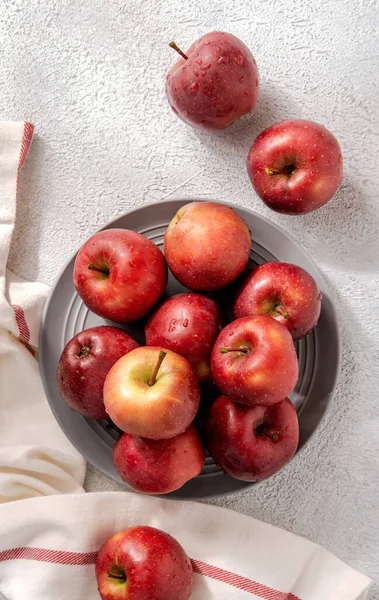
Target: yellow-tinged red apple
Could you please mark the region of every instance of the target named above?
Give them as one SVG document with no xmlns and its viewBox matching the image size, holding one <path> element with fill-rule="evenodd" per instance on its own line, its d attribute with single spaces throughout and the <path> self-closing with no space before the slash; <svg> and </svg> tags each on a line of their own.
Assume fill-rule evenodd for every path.
<svg viewBox="0 0 379 600">
<path fill-rule="evenodd" d="M 177 353 L 157 347 L 141 347 L 130 352 L 115 363 L 106 378 L 104 386 L 104 401 L 106 410 L 113 422 L 124 432 L 142 437 L 154 439 L 167 439 L 182 433 L 192 422 L 196 415 L 200 397 L 198 382 L 189 361 Z"/>
<path fill-rule="evenodd" d="M 251 245 L 251 239 L 249 230 L 245 222 L 234 209 L 222 204 L 210 202 L 193 202 L 182 207 L 177 213 L 170 223 L 165 234 L 164 245 L 165 256 L 170 269 L 177 280 L 188 288 L 197 291 L 210 291 L 219 289 L 226 286 L 239 276 L 245 268 L 248 262 Z"/>
</svg>

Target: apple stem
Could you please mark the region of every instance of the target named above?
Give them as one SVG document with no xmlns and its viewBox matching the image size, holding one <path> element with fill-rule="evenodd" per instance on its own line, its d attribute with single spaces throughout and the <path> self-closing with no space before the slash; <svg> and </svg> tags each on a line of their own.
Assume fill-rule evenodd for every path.
<svg viewBox="0 0 379 600">
<path fill-rule="evenodd" d="M 186 60 L 188 60 L 188 56 L 180 49 L 174 41 L 171 41 L 169 44 L 169 46 L 178 52 L 180 56 Z"/>
<path fill-rule="evenodd" d="M 265 435 L 268 437 L 269 437 L 275 442 L 277 442 L 279 438 L 278 433 L 274 431 L 270 430 L 271 431 L 265 431 L 264 434 Z"/>
<path fill-rule="evenodd" d="M 108 571 L 107 575 L 109 578 L 114 579 L 120 582 L 125 582 L 126 580 L 126 574 L 122 572 L 117 573 L 109 572 Z"/>
<path fill-rule="evenodd" d="M 264 169 L 267 174 L 271 176 L 272 175 L 279 174 L 280 172 L 280 171 L 272 169 L 268 168 L 270 167 L 265 166 Z"/>
<path fill-rule="evenodd" d="M 296 169 L 295 165 L 291 164 L 287 165 L 286 165 L 281 169 L 272 169 L 267 166 L 264 167 L 265 172 L 270 176 L 275 175 L 279 175 L 277 174 L 288 176 L 286 177 L 291 177 L 294 173 Z"/>
<path fill-rule="evenodd" d="M 86 346 L 85 346 L 80 349 L 81 350 L 77 353 L 77 357 L 80 358 L 87 356 L 90 354 L 90 348 Z"/>
<path fill-rule="evenodd" d="M 277 431 L 273 430 L 266 430 L 264 429 L 262 424 L 256 428 L 256 432 L 258 435 L 262 435 L 270 438 L 273 442 L 277 442 L 279 439 L 279 435 Z"/>
<path fill-rule="evenodd" d="M 151 386 L 155 385 L 158 372 L 165 357 L 167 353 L 166 351 L 160 350 L 158 360 L 156 364 L 152 374 L 149 380 L 148 381 L 148 385 Z"/>
<path fill-rule="evenodd" d="M 250 349 L 246 347 L 234 348 L 227 348 L 223 347 L 219 349 L 221 354 L 225 354 L 231 352 L 238 352 L 242 353 L 247 354 L 250 352 Z"/>
<path fill-rule="evenodd" d="M 284 309 L 279 306 L 275 308 L 274 311 L 275 312 L 282 316 L 286 319 L 290 318 L 289 317 L 289 314 L 285 311 L 284 310 Z"/>
<path fill-rule="evenodd" d="M 106 268 L 103 269 L 95 266 L 93 264 L 89 264 L 88 267 L 89 270 L 92 270 L 101 273 L 105 275 L 109 275 L 109 270 Z"/>
</svg>

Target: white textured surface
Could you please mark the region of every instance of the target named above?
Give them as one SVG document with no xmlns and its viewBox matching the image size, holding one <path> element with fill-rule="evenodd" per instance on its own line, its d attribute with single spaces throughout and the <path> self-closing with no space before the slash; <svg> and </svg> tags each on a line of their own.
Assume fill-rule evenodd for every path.
<svg viewBox="0 0 379 600">
<path fill-rule="evenodd" d="M 105 222 L 124 210 L 170 196 L 204 196 L 237 202 L 259 211 L 296 237 L 311 254 L 328 278 L 338 308 L 343 338 L 343 364 L 337 392 L 327 417 L 306 450 L 282 473 L 254 490 L 215 502 L 288 529 L 321 544 L 358 569 L 377 579 L 370 598 L 379 600 L 379 350 L 376 338 L 379 316 L 379 207 L 377 197 L 377 167 L 379 159 L 378 83 L 379 15 L 375 0 L 304 0 L 216 2 L 211 9 L 201 0 L 120 0 L 46 1 L 0 0 L 0 106 L 2 118 L 31 120 L 36 126 L 36 136 L 22 179 L 17 228 L 9 263 L 18 275 L 52 284 L 61 266 L 83 240 Z M 311 118 L 324 124 L 334 132 L 341 144 L 345 161 L 345 180 L 335 199 L 324 209 L 305 217 L 281 217 L 268 211 L 252 192 L 245 170 L 245 156 L 256 134 L 271 123 L 287 117 Z M 164 74 L 176 58 L 166 43 L 173 38 L 185 48 L 204 32 L 218 28 L 238 35 L 253 51 L 261 72 L 261 97 L 256 111 L 222 134 L 197 133 L 179 121 L 170 111 L 164 95 Z M 116 489 L 112 482 L 91 470 L 88 477 L 88 490 Z"/>
</svg>

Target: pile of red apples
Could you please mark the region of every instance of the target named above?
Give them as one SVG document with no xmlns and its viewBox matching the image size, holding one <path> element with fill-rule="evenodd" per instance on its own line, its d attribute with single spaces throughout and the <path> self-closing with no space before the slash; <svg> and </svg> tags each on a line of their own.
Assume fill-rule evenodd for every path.
<svg viewBox="0 0 379 600">
<path fill-rule="evenodd" d="M 194 202 L 181 207 L 170 223 L 164 236 L 164 253 L 150 240 L 138 233 L 124 229 L 108 229 L 95 234 L 79 249 L 74 268 L 74 286 L 86 305 L 93 313 L 117 323 L 139 322 L 144 331 L 145 345 L 141 347 L 126 330 L 109 325 L 81 331 L 65 347 L 58 366 L 58 381 L 62 395 L 72 408 L 88 418 L 109 419 L 121 432 L 113 451 L 114 464 L 123 480 L 137 491 L 153 494 L 171 493 L 200 473 L 204 464 L 206 447 L 218 465 L 233 477 L 246 481 L 260 481 L 276 473 L 294 454 L 298 445 L 299 429 L 296 411 L 288 396 L 295 387 L 298 376 L 298 363 L 294 342 L 309 333 L 316 324 L 320 313 L 321 295 L 312 276 L 299 266 L 278 262 L 266 263 L 249 272 L 247 268 L 251 249 L 251 233 L 241 216 L 230 206 L 211 202 Z M 188 291 L 162 300 L 167 284 L 168 267 L 173 275 Z M 234 295 L 230 323 L 222 307 L 234 288 Z M 208 393 L 210 381 L 217 387 L 217 398 L 213 403 Z"/>
<path fill-rule="evenodd" d="M 227 205 L 210 202 L 196 202 L 183 206 L 168 225 L 164 240 L 164 254 L 151 240 L 131 230 L 111 229 L 95 234 L 79 249 L 74 270 L 74 285 L 86 306 L 94 313 L 115 324 L 139 323 L 145 339 L 143 347 L 126 331 L 113 325 L 97 327 L 80 332 L 65 347 L 58 366 L 58 381 L 62 396 L 74 410 L 91 419 L 109 419 L 121 434 L 113 449 L 113 462 L 123 480 L 137 491 L 161 495 L 177 489 L 202 471 L 206 448 L 223 471 L 243 481 L 261 481 L 273 475 L 291 459 L 298 445 L 299 431 L 296 410 L 288 397 L 298 381 L 298 364 L 294 341 L 306 336 L 318 322 L 322 297 L 312 276 L 298 266 L 279 262 L 265 263 L 249 273 L 247 269 L 251 246 L 251 233 L 240 215 Z M 307 120 L 291 120 L 271 125 L 256 138 L 247 157 L 247 169 L 255 191 L 270 208 L 286 214 L 303 214 L 319 208 L 331 200 L 342 179 L 342 154 L 336 138 L 323 126 Z M 167 76 L 165 93 L 174 112 L 189 125 L 210 130 L 225 128 L 254 108 L 258 100 L 259 80 L 257 64 L 249 49 L 235 36 L 220 31 L 204 35 L 184 53 L 174 42 L 170 44 L 181 56 Z M 172 297 L 165 296 L 168 269 L 188 291 Z M 224 312 L 224 299 L 233 290 L 232 311 Z M 217 388 L 216 400 L 208 393 L 210 380 Z"/>
</svg>

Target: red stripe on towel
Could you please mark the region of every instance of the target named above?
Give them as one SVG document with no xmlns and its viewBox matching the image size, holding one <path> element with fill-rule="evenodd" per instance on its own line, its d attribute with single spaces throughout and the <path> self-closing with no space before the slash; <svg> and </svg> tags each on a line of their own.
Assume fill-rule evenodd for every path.
<svg viewBox="0 0 379 600">
<path fill-rule="evenodd" d="M 300 598 L 291 593 L 281 592 L 240 575 L 195 559 L 190 559 L 195 573 L 208 577 L 239 589 L 255 595 L 265 600 L 300 600 Z M 91 565 L 96 562 L 97 552 L 84 553 L 52 550 L 29 547 L 21 547 L 0 551 L 0 562 L 20 559 L 33 560 L 43 562 L 66 565 Z"/>
<path fill-rule="evenodd" d="M 12 305 L 15 315 L 16 321 L 19 331 L 20 337 L 20 341 L 24 343 L 24 344 L 28 344 L 30 340 L 30 331 L 25 318 L 25 314 L 23 308 L 18 305 Z"/>
<path fill-rule="evenodd" d="M 2 551 L 0 553 L 0 562 L 20 559 L 33 560 L 41 562 L 68 565 L 89 565 L 94 564 L 97 556 L 97 552 L 84 553 L 52 550 L 29 547 L 20 547 Z"/>
<path fill-rule="evenodd" d="M 21 145 L 19 158 L 17 178 L 16 187 L 16 205 L 18 198 L 19 184 L 20 170 L 27 156 L 33 137 L 34 127 L 33 123 L 25 122 L 24 125 L 23 137 Z"/>
<path fill-rule="evenodd" d="M 301 600 L 298 597 L 290 593 L 281 592 L 243 576 L 203 562 L 195 559 L 191 560 L 194 572 L 216 580 L 227 584 L 257 596 L 265 600 Z"/>
<path fill-rule="evenodd" d="M 20 152 L 19 163 L 18 168 L 21 168 L 25 160 L 31 144 L 33 136 L 34 129 L 34 125 L 28 122 L 24 122 L 24 130 L 22 143 Z"/>
</svg>

